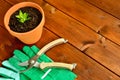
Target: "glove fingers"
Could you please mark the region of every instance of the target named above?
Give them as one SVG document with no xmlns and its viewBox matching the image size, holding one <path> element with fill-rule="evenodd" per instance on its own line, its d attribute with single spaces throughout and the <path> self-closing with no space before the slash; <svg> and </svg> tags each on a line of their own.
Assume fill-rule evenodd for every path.
<svg viewBox="0 0 120 80">
<path fill-rule="evenodd" d="M 77 76 L 72 72 L 66 69 L 54 68 L 52 68 L 51 73 L 50 71 L 49 76 L 52 76 L 53 80 L 74 80 Z M 40 59 L 45 62 L 52 62 L 52 59 L 51 59 L 47 56 L 44 54 L 42 55 L 41 55 Z M 38 47 L 34 45 L 34 46 L 31 47 L 31 48 L 36 54 L 39 50 L 39 48 Z M 45 72 L 49 69 L 45 69 L 43 71 Z M 63 75 L 64 75 L 64 76 L 63 77 Z"/>
<path fill-rule="evenodd" d="M 39 60 L 41 60 L 45 62 L 52 62 L 52 59 L 51 59 L 47 56 L 44 54 L 40 56 Z M 36 53 L 39 51 L 39 48 L 36 46 L 34 44 L 31 48 L 35 54 Z M 51 69 L 53 70 L 49 72 L 48 75 L 49 76 L 51 76 L 57 73 L 56 70 Z M 50 68 L 48 68 L 47 68 L 42 71 L 46 73 L 49 69 Z"/>
<path fill-rule="evenodd" d="M 10 64 L 8 60 L 6 60 L 2 62 L 2 65 L 16 72 L 20 71 L 19 70 L 15 68 L 15 67 Z"/>
<path fill-rule="evenodd" d="M 24 54 L 20 51 L 19 50 L 15 50 L 14 52 L 15 56 L 19 59 L 17 59 L 14 57 L 10 58 L 9 60 L 10 64 L 17 68 L 17 69 L 21 70 L 25 70 L 27 68 L 17 65 L 21 62 L 19 61 L 24 62 L 35 55 L 36 55 L 39 50 L 40 49 L 35 46 L 32 46 L 31 48 L 27 46 L 26 45 L 23 49 L 23 50 L 25 54 Z M 49 73 L 50 74 L 46 76 L 43 80 L 74 80 L 76 77 L 76 75 L 70 71 L 68 70 L 60 69 L 56 68 L 52 68 L 52 71 Z M 21 80 L 42 80 L 41 77 L 42 79 L 42 77 L 48 69 L 42 70 L 38 68 L 34 68 L 34 67 L 29 70 L 23 73 L 25 75 L 20 75 L 21 79 Z M 47 62 L 51 62 L 52 60 L 44 54 L 37 60 Z M 24 78 L 24 76 L 28 76 L 26 77 L 31 79 L 23 79 L 22 78 L 22 77 Z"/>
<path fill-rule="evenodd" d="M 18 73 L 16 73 L 8 69 L 1 67 L 0 68 L 0 75 L 6 77 L 15 79 L 16 78 L 18 80 L 19 80 L 19 76 Z"/>
<path fill-rule="evenodd" d="M 29 58 L 29 57 L 19 50 L 14 50 L 13 54 L 14 52 L 14 54 L 17 58 L 19 60 L 22 62 L 24 62 L 28 60 Z"/>
<path fill-rule="evenodd" d="M 4 66 L 16 72 L 19 72 L 19 70 L 10 64 L 8 60 L 3 61 L 2 64 Z M 20 80 L 31 80 L 26 76 L 24 74 L 20 74 Z M 3 79 L 3 80 L 7 80 L 7 79 Z M 0 79 L 1 80 L 1 79 Z M 9 79 L 8 79 L 9 80 Z M 13 79 L 12 80 L 13 80 Z"/>
<path fill-rule="evenodd" d="M 23 48 L 23 51 L 26 53 L 26 55 L 28 55 L 29 57 L 32 57 L 35 56 L 39 50 L 39 48 L 36 47 L 36 46 L 33 46 L 31 48 L 29 46 L 26 46 Z M 32 69 L 30 69 L 29 71 L 25 72 L 26 75 L 29 77 L 31 77 L 31 74 L 30 73 L 33 72 L 33 71 L 36 72 L 36 75 L 34 75 L 34 77 L 38 77 L 39 76 L 39 80 L 45 74 L 46 71 L 43 70 L 43 71 L 41 69 L 38 68 L 32 68 Z M 41 62 L 45 60 L 42 60 L 39 57 L 38 62 Z M 48 76 L 46 77 L 46 80 L 50 80 L 50 76 Z M 28 72 L 29 72 L 29 75 L 28 75 Z M 29 72 L 31 70 L 31 72 Z M 49 77 L 49 79 L 47 79 Z M 38 76 L 35 76 L 38 75 Z M 33 77 L 33 75 L 32 76 Z M 37 71 L 37 72 L 36 71 Z M 38 73 L 38 74 L 37 74 Z M 32 79 L 33 80 L 33 79 Z M 45 79 L 44 80 L 45 80 Z"/>
<path fill-rule="evenodd" d="M 15 79 L 4 78 L 0 77 L 0 80 L 13 80 Z"/>
<path fill-rule="evenodd" d="M 19 70 L 25 70 L 26 68 L 18 65 L 20 64 L 18 63 L 22 63 L 20 62 L 15 58 L 13 57 L 11 58 L 9 58 L 9 63 L 13 66 Z"/>
<path fill-rule="evenodd" d="M 42 55 L 41 55 L 39 59 L 40 59 L 45 62 L 52 62 L 52 59 L 51 59 L 47 56 L 44 54 Z M 52 69 L 48 74 L 50 76 L 54 76 L 52 75 L 59 73 L 57 71 L 59 70 L 55 71 L 57 70 L 53 68 Z M 34 46 L 31 47 L 31 48 L 36 54 L 39 50 L 39 48 L 38 47 L 34 45 Z M 45 68 L 43 71 L 46 73 L 49 69 L 50 68 Z"/>
<path fill-rule="evenodd" d="M 35 56 L 39 51 L 40 50 L 37 46 L 33 45 L 31 48 L 31 49 L 34 53 Z M 38 62 L 42 62 L 44 60 L 39 59 L 41 58 L 41 56 L 38 58 Z"/>
<path fill-rule="evenodd" d="M 34 56 L 35 54 L 31 49 L 29 46 L 25 46 L 24 45 L 23 50 L 27 56 L 31 57 L 30 58 Z"/>
<path fill-rule="evenodd" d="M 24 45 L 23 50 L 26 54 L 27 56 L 28 54 L 29 58 L 31 58 L 37 54 L 34 52 L 33 51 L 29 46 L 25 46 Z M 43 62 L 39 59 L 36 61 L 41 62 Z"/>
<path fill-rule="evenodd" d="M 29 79 L 22 79 L 20 80 L 27 80 L 31 79 L 29 80 L 39 80 L 44 73 L 45 72 L 40 71 L 40 69 L 38 68 L 34 68 L 34 67 L 29 70 L 23 73 L 21 73 L 28 77 Z M 26 68 L 18 65 L 20 62 L 15 58 L 13 57 L 9 59 L 10 64 L 14 66 L 16 68 L 20 70 L 25 70 Z M 24 78 L 24 76 L 22 75 L 19 76 L 22 78 L 23 77 Z M 48 78 L 48 80 L 49 80 L 49 79 Z"/>
<path fill-rule="evenodd" d="M 40 49 L 36 46 L 34 44 L 31 48 L 35 54 L 36 55 Z"/>
<path fill-rule="evenodd" d="M 73 73 L 68 70 L 60 69 L 56 68 L 52 68 L 52 70 L 46 78 L 51 78 L 50 76 L 52 76 L 53 79 L 51 80 L 55 79 L 53 80 L 64 80 L 65 79 L 70 80 L 74 80 L 76 77 L 77 76 L 73 74 L 75 73 Z M 42 76 L 38 78 L 41 78 L 43 76 L 48 69 L 46 69 L 42 71 L 39 70 L 41 69 L 33 68 L 28 71 L 24 73 L 29 77 L 31 77 L 32 80 L 36 79 L 38 76 Z M 27 55 L 31 58 L 32 57 L 37 54 L 37 53 L 39 50 L 39 48 L 35 46 L 32 46 L 31 48 L 27 46 L 26 45 L 23 49 L 23 50 L 26 54 Z M 47 62 L 51 62 L 52 60 L 44 54 L 40 56 L 39 61 L 41 62 L 42 61 Z M 37 73 L 36 74 L 36 75 L 33 76 L 32 73 L 33 71 Z M 39 71 L 41 72 L 37 72 L 35 71 Z M 47 79 L 49 80 L 51 79 Z M 31 76 L 32 75 L 32 78 Z M 64 75 L 66 76 L 63 76 Z"/>
</svg>

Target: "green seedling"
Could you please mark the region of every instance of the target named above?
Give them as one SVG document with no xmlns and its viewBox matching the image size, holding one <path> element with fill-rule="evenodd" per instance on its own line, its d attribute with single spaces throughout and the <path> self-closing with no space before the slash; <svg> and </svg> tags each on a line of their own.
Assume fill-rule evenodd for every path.
<svg viewBox="0 0 120 80">
<path fill-rule="evenodd" d="M 17 17 L 19 22 L 24 23 L 26 21 L 27 21 L 31 19 L 28 15 L 28 13 L 24 13 L 20 10 L 19 9 L 19 13 L 20 14 L 16 15 L 16 19 Z"/>
</svg>

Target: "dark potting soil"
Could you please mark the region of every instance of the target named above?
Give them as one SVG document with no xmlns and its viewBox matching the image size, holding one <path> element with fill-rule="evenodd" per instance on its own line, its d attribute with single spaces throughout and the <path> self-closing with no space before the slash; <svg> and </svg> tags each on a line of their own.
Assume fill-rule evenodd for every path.
<svg viewBox="0 0 120 80">
<path fill-rule="evenodd" d="M 21 8 L 12 14 L 10 18 L 8 26 L 9 24 L 10 28 L 10 29 L 16 32 L 20 32 L 20 33 L 29 31 L 35 28 L 36 26 L 37 28 L 37 26 L 40 22 L 42 18 L 42 16 L 41 12 L 39 12 L 36 8 L 30 7 L 24 7 L 22 8 Z M 19 10 L 20 10 L 24 13 L 28 13 L 28 15 L 30 18 L 30 20 L 28 20 L 23 23 L 19 22 L 18 19 L 19 18 L 15 18 L 17 17 L 15 16 L 19 14 Z"/>
</svg>

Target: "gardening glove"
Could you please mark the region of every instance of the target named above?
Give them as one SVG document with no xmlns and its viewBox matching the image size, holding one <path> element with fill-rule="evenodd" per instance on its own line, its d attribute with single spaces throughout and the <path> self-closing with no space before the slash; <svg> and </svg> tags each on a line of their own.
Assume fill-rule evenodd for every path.
<svg viewBox="0 0 120 80">
<path fill-rule="evenodd" d="M 1 76 L 0 80 L 29 80 L 27 77 L 21 74 L 21 77 L 20 74 L 19 75 L 18 70 L 13 66 L 6 60 L 7 61 L 3 61 L 2 64 L 4 67 L 0 67 L 0 75 L 4 77 L 2 78 Z"/>
<path fill-rule="evenodd" d="M 4 78 L 0 77 L 0 80 L 13 80 L 15 79 Z"/>
<path fill-rule="evenodd" d="M 29 53 L 25 54 L 19 50 L 16 50 L 12 53 L 14 53 L 14 55 L 11 59 L 10 57 L 9 60 L 10 64 L 14 66 L 14 67 L 20 71 L 21 70 L 25 70 L 28 68 L 21 66 L 19 66 L 19 63 L 24 62 L 30 59 L 30 57 L 28 56 L 32 55 L 30 54 L 34 52 L 33 51 Z M 30 69 L 22 73 L 23 74 L 29 78 L 31 79 L 29 80 L 42 80 L 41 78 L 44 74 L 46 72 L 44 72 L 38 68 L 33 67 L 33 68 Z M 53 79 L 49 76 L 46 76 L 43 80 L 51 80 Z"/>
<path fill-rule="evenodd" d="M 28 60 L 35 55 L 36 55 L 36 54 L 39 50 L 36 46 L 32 46 L 31 48 L 27 46 L 26 45 L 23 49 L 23 51 L 27 54 L 24 54 L 20 51 L 19 50 L 15 50 L 14 53 L 15 56 L 9 59 L 9 62 L 18 69 L 20 70 L 24 70 L 27 68 L 19 66 L 18 64 L 22 62 L 24 62 Z M 48 75 L 42 80 L 65 80 L 63 79 L 70 80 L 74 80 L 76 77 L 76 75 L 70 71 L 66 69 L 54 68 L 52 68 L 51 73 L 50 71 L 49 75 Z M 43 74 L 49 69 L 40 70 L 42 69 L 36 68 L 32 67 L 34 68 L 32 68 L 29 70 L 23 73 L 24 74 L 28 77 L 32 79 L 30 80 L 41 80 L 41 76 L 45 75 Z M 47 62 L 51 62 L 52 60 L 44 54 L 43 55 L 42 54 L 38 60 L 38 62 L 43 62 L 41 61 Z"/>
<path fill-rule="evenodd" d="M 14 80 L 20 80 L 19 73 L 17 73 L 8 69 L 1 67 L 0 68 L 0 75 L 6 78 L 1 78 L 0 80 L 9 79 L 14 79 L 12 80 L 16 79 Z"/>
</svg>

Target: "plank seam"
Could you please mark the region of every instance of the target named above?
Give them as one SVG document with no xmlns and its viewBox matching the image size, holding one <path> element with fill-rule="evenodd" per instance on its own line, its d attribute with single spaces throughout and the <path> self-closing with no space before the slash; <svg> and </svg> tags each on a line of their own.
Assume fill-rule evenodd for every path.
<svg viewBox="0 0 120 80">
<path fill-rule="evenodd" d="M 100 65 L 104 68 L 105 68 L 117 76 L 120 77 L 118 74 L 108 68 L 104 65 L 102 64 L 98 61 L 87 54 L 83 51 L 82 51 L 78 48 L 72 44 L 68 41 L 67 43 L 74 47 L 74 48 L 78 50 L 91 59 Z M 58 37 L 62 37 L 58 35 L 46 27 L 45 28 L 54 34 Z"/>
<path fill-rule="evenodd" d="M 69 44 L 75 48 L 76 49 L 80 51 L 85 55 L 100 65 L 104 68 L 105 68 L 111 72 L 119 77 L 120 77 L 120 76 L 105 66 L 90 56 L 88 55 L 84 52 L 83 52 L 77 48 L 77 47 L 72 44 L 68 42 L 68 44 Z M 87 27 L 92 30 L 96 33 L 96 31 L 91 28 L 80 21 L 66 13 L 57 8 L 55 9 L 57 9 L 63 13 L 67 15 L 72 18 L 81 23 Z M 45 28 L 57 36 L 59 37 L 61 37 L 49 29 L 45 27 Z M 50 5 L 51 5 L 55 7 L 54 5 L 53 5 L 48 2 L 47 2 L 44 0 L 44 1 Z M 9 2 L 6 1 L 6 0 L 5 1 L 11 5 L 13 5 Z M 114 43 L 114 42 L 110 40 L 110 41 Z M 109 40 L 108 37 L 107 39 Z M 98 32 L 98 34 L 99 34 L 99 33 Z M 115 44 L 116 44 L 116 43 L 115 42 Z"/>
<path fill-rule="evenodd" d="M 117 45 L 120 46 L 119 44 L 113 41 L 106 37 L 102 34 L 98 32 L 97 32 L 90 27 L 85 24 L 82 22 L 78 20 L 70 15 L 59 9 L 55 7 L 55 6 L 48 2 L 44 0 L 45 2 L 54 7 L 58 10 L 65 14 L 66 15 L 70 17 L 79 22 L 90 29 L 91 30 L 98 34 L 99 35 L 103 36 L 104 37 L 110 41 L 111 42 L 112 42 Z"/>
<path fill-rule="evenodd" d="M 6 30 L 1 24 L 0 26 L 1 28 L 5 30 Z"/>
<path fill-rule="evenodd" d="M 5 0 L 4 0 L 5 2 L 12 6 L 13 6 L 9 1 Z"/>
<path fill-rule="evenodd" d="M 100 8 L 93 4 L 85 0 L 84 1 L 97 8 L 110 15 L 120 20 L 119 18 L 110 13 L 106 11 L 101 8 Z"/>
</svg>

